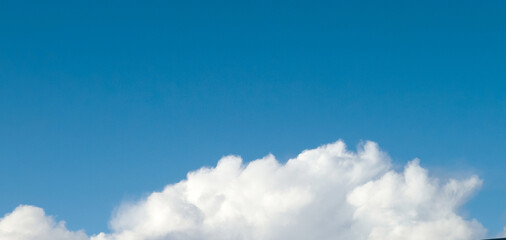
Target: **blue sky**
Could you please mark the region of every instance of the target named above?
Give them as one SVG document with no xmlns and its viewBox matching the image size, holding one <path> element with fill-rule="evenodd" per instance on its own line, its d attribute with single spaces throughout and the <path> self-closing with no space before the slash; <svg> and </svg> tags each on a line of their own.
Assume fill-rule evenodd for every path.
<svg viewBox="0 0 506 240">
<path fill-rule="evenodd" d="M 477 174 L 484 180 L 482 188 L 463 209 L 463 215 L 478 219 L 492 234 L 501 231 L 506 222 L 506 147 L 506 1 L 430 1 L 416 2 L 394 1 L 323 2 L 307 1 L 184 1 L 179 2 L 91 1 L 12 2 L 2 1 L 0 9 L 0 214 L 8 213 L 20 204 L 34 204 L 66 221 L 68 227 L 94 233 L 107 230 L 107 221 L 114 208 L 124 200 L 135 200 L 170 183 L 183 179 L 188 171 L 215 165 L 220 156 L 238 154 L 248 161 L 272 153 L 283 162 L 303 150 L 342 139 L 352 148 L 362 140 L 377 141 L 399 167 L 416 157 L 433 174 L 444 177 Z"/>
</svg>

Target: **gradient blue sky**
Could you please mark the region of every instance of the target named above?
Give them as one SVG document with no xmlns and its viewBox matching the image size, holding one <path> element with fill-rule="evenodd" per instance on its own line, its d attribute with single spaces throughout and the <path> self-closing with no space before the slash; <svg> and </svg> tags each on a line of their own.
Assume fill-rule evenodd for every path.
<svg viewBox="0 0 506 240">
<path fill-rule="evenodd" d="M 189 170 L 214 165 L 221 156 L 231 153 L 241 155 L 248 161 L 273 153 L 282 161 L 294 156 L 301 150 L 342 139 L 352 148 L 362 140 L 375 140 L 399 166 L 416 157 L 436 176 L 477 174 L 485 181 L 482 189 L 464 208 L 464 215 L 477 218 L 492 234 L 500 231 L 506 222 L 506 1 L 336 1 L 332 3 L 311 1 L 137 1 L 0 1 L 0 215 L 10 212 L 19 204 L 33 204 L 66 221 L 70 229 L 84 228 L 89 234 L 107 230 L 107 222 L 112 211 L 121 201 L 136 199 L 167 184 L 182 179 Z"/>
</svg>

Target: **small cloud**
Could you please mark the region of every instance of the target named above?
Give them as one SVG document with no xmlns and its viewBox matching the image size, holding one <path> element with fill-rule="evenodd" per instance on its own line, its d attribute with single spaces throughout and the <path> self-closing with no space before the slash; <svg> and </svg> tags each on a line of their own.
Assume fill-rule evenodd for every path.
<svg viewBox="0 0 506 240">
<path fill-rule="evenodd" d="M 36 240 L 34 239 L 43 240 L 87 240 L 88 238 L 83 231 L 72 232 L 66 229 L 64 221 L 56 222 L 51 216 L 46 216 L 44 210 L 37 207 L 25 205 L 19 205 L 14 211 L 0 219 L 0 240 Z"/>
</svg>

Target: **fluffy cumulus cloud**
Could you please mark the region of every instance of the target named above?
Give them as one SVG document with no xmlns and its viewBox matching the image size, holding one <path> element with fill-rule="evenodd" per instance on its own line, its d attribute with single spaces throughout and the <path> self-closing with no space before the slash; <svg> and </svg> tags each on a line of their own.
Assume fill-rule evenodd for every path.
<svg viewBox="0 0 506 240">
<path fill-rule="evenodd" d="M 464 240 L 478 239 L 485 235 L 485 229 L 476 220 L 464 218 L 458 214 L 458 209 L 482 183 L 475 175 L 465 179 L 443 181 L 430 177 L 425 169 L 420 167 L 418 159 L 409 162 L 402 171 L 395 171 L 391 166 L 389 157 L 372 142 L 363 143 L 356 152 L 349 151 L 341 141 L 304 151 L 296 157 L 282 164 L 271 155 L 245 164 L 239 156 L 229 156 L 222 158 L 214 168 L 204 168 L 188 174 L 187 179 L 165 187 L 162 191 L 152 193 L 141 201 L 121 206 L 111 219 L 111 232 L 88 236 L 81 232 L 69 232 L 62 222 L 56 222 L 39 208 L 22 205 L 0 220 L 0 240 L 38 240 L 42 239 L 95 240 L 242 240 L 362 239 L 366 240 L 429 239 Z"/>
<path fill-rule="evenodd" d="M 44 211 L 40 208 L 22 205 L 15 209 L 12 213 L 5 215 L 0 221 L 0 239 L 3 240 L 61 240 L 87 240 L 88 238 L 84 232 L 71 232 L 66 229 L 64 222 L 56 222 L 52 217 L 46 216 Z"/>
</svg>

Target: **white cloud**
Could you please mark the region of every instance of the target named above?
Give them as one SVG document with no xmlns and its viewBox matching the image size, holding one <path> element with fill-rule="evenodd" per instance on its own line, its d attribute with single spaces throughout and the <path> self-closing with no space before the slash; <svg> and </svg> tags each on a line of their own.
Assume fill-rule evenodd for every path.
<svg viewBox="0 0 506 240">
<path fill-rule="evenodd" d="M 281 165 L 272 155 L 244 164 L 239 156 L 228 156 L 221 159 L 215 168 L 204 168 L 188 174 L 187 179 L 175 184 L 166 186 L 163 191 L 153 193 L 141 201 L 121 206 L 110 222 L 112 232 L 89 237 L 93 240 L 198 240 L 203 239 L 238 240 L 358 239 L 381 240 L 412 239 L 441 239 L 454 240 L 476 239 L 485 236 L 485 230 L 477 221 L 464 219 L 458 213 L 458 209 L 482 183 L 475 175 L 463 180 L 451 180 L 441 184 L 438 179 L 429 177 L 426 170 L 419 166 L 418 159 L 408 163 L 403 172 L 392 171 L 389 157 L 372 142 L 368 142 L 361 146 L 356 153 L 348 151 L 342 140 L 315 149 L 303 151 L 300 155 Z M 63 224 L 56 224 L 38 208 L 23 206 L 0 220 L 0 240 L 9 239 L 23 240 L 46 239 L 35 237 L 29 224 L 23 218 L 12 218 L 24 208 L 32 208 L 31 212 L 25 213 L 30 220 L 33 216 L 35 226 L 39 220 L 45 226 L 41 233 L 54 239 L 86 239 L 82 232 L 73 233 L 66 230 Z M 12 232 L 19 238 L 10 238 Z"/>
<path fill-rule="evenodd" d="M 506 225 L 503 229 L 502 233 L 500 233 L 498 237 L 506 237 Z"/>
<path fill-rule="evenodd" d="M 484 235 L 484 228 L 476 221 L 466 221 L 456 214 L 456 210 L 481 182 L 476 176 L 462 181 L 452 180 L 441 186 L 436 179 L 430 179 L 427 175 L 427 171 L 419 166 L 417 159 L 408 164 L 403 173 L 389 172 L 376 181 L 372 181 L 356 188 L 348 195 L 348 202 L 355 207 L 354 218 L 361 225 L 368 229 L 368 239 L 478 239 Z"/>
<path fill-rule="evenodd" d="M 16 208 L 13 212 L 0 219 L 0 240 L 59 240 L 86 240 L 88 238 L 84 232 L 71 232 L 66 229 L 64 222 L 55 222 L 53 218 L 46 216 L 43 209 L 31 206 L 21 205 Z"/>
</svg>

